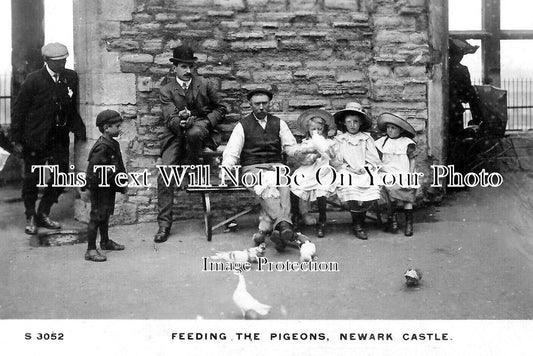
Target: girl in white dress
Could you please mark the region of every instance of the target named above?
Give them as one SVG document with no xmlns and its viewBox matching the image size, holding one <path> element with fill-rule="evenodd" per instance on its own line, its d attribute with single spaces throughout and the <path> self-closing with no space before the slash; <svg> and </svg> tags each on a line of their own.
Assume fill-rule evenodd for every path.
<svg viewBox="0 0 533 356">
<path fill-rule="evenodd" d="M 333 140 L 327 138 L 328 132 L 335 129 L 335 127 L 332 115 L 326 111 L 321 109 L 309 109 L 302 113 L 298 119 L 297 124 L 302 132 L 306 132 L 306 136 L 301 143 L 295 158 L 300 164 L 299 168 L 294 171 L 290 188 L 292 193 L 301 200 L 308 202 L 317 201 L 319 215 L 317 227 L 317 235 L 320 239 L 325 236 L 326 224 L 326 212 L 327 198 L 335 193 L 335 184 L 320 184 L 317 178 L 317 172 L 321 181 L 330 183 L 333 174 L 331 169 L 320 169 L 324 167 L 329 167 L 330 156 L 332 152 L 331 148 L 334 144 Z M 293 200 L 291 204 L 298 206 L 298 201 Z"/>
<path fill-rule="evenodd" d="M 334 150 L 335 156 L 330 163 L 337 170 L 337 178 L 342 177 L 344 181 L 337 181 L 337 187 L 336 192 L 341 202 L 348 204 L 352 215 L 353 231 L 357 238 L 365 240 L 369 237 L 364 229 L 365 214 L 372 202 L 378 200 L 380 196 L 378 181 L 372 176 L 381 164 L 373 139 L 370 134 L 365 132 L 371 127 L 372 122 L 359 103 L 352 102 L 347 104 L 346 108 L 334 114 L 335 122 L 342 133 L 336 136 Z"/>
<path fill-rule="evenodd" d="M 413 204 L 415 200 L 416 192 L 416 188 L 410 185 L 406 175 L 414 173 L 415 167 L 415 158 L 414 153 L 416 148 L 416 144 L 413 140 L 416 132 L 412 126 L 404 119 L 396 115 L 389 113 L 382 113 L 378 119 L 378 128 L 387 134 L 376 141 L 376 147 L 381 156 L 383 164 L 381 171 L 383 177 L 387 174 L 389 178 L 383 178 L 385 182 L 388 180 L 392 183 L 391 176 L 394 176 L 396 184 L 392 185 L 384 185 L 384 191 L 388 205 L 388 217 L 386 227 L 386 231 L 397 233 L 398 229 L 397 210 L 397 205 L 403 205 L 405 216 L 405 236 L 413 236 Z"/>
</svg>

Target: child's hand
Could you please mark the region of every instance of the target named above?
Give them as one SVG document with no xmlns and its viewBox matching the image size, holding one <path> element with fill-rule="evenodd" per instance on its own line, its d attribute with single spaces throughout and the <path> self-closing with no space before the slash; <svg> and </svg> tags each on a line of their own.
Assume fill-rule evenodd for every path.
<svg viewBox="0 0 533 356">
<path fill-rule="evenodd" d="M 347 170 L 358 175 L 361 175 L 366 173 L 366 170 L 364 168 L 360 168 L 354 169 L 356 168 L 347 167 Z"/>
<path fill-rule="evenodd" d="M 320 157 L 322 156 L 318 153 L 312 153 L 314 154 L 309 154 L 308 156 L 308 160 L 310 163 L 311 164 L 315 163 L 319 157 Z"/>
<path fill-rule="evenodd" d="M 90 202 L 91 200 L 91 192 L 88 188 L 87 190 L 81 192 L 80 195 L 81 200 L 85 202 Z"/>
</svg>

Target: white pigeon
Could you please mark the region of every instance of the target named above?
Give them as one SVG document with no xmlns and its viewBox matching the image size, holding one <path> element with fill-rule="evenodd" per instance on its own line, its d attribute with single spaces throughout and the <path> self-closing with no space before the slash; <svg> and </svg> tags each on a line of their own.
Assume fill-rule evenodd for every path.
<svg viewBox="0 0 533 356">
<path fill-rule="evenodd" d="M 266 249 L 266 245 L 265 243 L 261 243 L 260 245 L 256 247 L 250 248 L 247 250 L 248 254 L 248 262 L 255 263 L 257 263 L 259 257 L 263 257 Z"/>
<path fill-rule="evenodd" d="M 216 255 L 209 257 L 213 260 L 224 260 L 230 262 L 236 262 L 243 263 L 248 262 L 249 255 L 247 250 L 243 250 L 245 251 L 240 251 L 220 252 L 216 252 Z"/>
<path fill-rule="evenodd" d="M 409 269 L 405 272 L 404 276 L 406 279 L 406 285 L 409 287 L 414 287 L 418 285 L 419 285 L 420 281 L 422 278 L 422 272 L 418 269 L 414 268 L 416 269 Z"/>
<path fill-rule="evenodd" d="M 234 273 L 238 275 L 239 281 L 236 289 L 233 294 L 233 300 L 235 304 L 241 311 L 243 315 L 243 318 L 245 318 L 246 314 L 251 311 L 260 315 L 264 316 L 268 314 L 271 308 L 271 306 L 263 304 L 258 301 L 251 295 L 247 291 L 244 277 L 242 273 Z"/>
<path fill-rule="evenodd" d="M 300 250 L 300 262 L 310 262 L 316 259 L 316 245 L 308 240 L 307 240 L 301 245 Z"/>
</svg>

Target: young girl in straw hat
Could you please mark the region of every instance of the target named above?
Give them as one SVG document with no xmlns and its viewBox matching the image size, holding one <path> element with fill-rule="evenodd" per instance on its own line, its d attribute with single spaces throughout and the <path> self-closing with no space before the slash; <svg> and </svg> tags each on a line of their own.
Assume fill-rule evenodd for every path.
<svg viewBox="0 0 533 356">
<path fill-rule="evenodd" d="M 341 202 L 348 204 L 352 215 L 353 231 L 356 237 L 365 240 L 369 238 L 364 228 L 366 213 L 372 202 L 378 200 L 380 196 L 380 190 L 375 180 L 370 176 L 369 171 L 374 172 L 381 164 L 373 139 L 370 134 L 366 132 L 373 125 L 370 118 L 365 112 L 361 104 L 355 102 L 347 103 L 346 108 L 334 114 L 335 123 L 342 133 L 336 136 L 334 149 L 335 157 L 330 163 L 337 170 L 337 176 L 346 178 L 344 182 L 339 182 L 336 192 Z"/>
<path fill-rule="evenodd" d="M 335 184 L 320 184 L 317 178 L 317 171 L 323 182 L 327 182 L 331 181 L 332 170 L 320 168 L 324 167 L 328 167 L 332 152 L 331 148 L 334 143 L 332 139 L 327 139 L 328 131 L 336 129 L 335 127 L 332 115 L 326 111 L 321 109 L 309 109 L 302 113 L 298 119 L 297 123 L 301 131 L 306 133 L 306 136 L 300 145 L 299 153 L 296 154 L 296 160 L 300 163 L 300 167 L 294 171 L 290 188 L 292 193 L 295 196 L 307 202 L 317 201 L 319 216 L 317 228 L 317 235 L 320 239 L 325 236 L 326 224 L 326 199 L 335 193 Z M 299 202 L 293 198 L 292 204 L 297 206 Z"/>
<path fill-rule="evenodd" d="M 381 169 L 381 174 L 385 183 L 387 180 L 386 175 L 388 175 L 391 184 L 384 186 L 385 197 L 388 202 L 388 217 L 386 227 L 386 231 L 396 233 L 399 229 L 397 217 L 397 204 L 403 205 L 405 214 L 405 228 L 404 232 L 405 236 L 413 236 L 413 204 L 415 200 L 416 188 L 409 186 L 406 178 L 406 174 L 414 173 L 415 167 L 415 154 L 416 144 L 413 140 L 416 132 L 412 126 L 404 119 L 396 115 L 389 113 L 382 113 L 378 119 L 378 129 L 387 134 L 376 141 L 376 147 L 382 159 L 383 165 Z M 392 185 L 389 177 L 394 177 L 396 184 Z M 398 184 L 401 178 L 402 184 Z"/>
</svg>

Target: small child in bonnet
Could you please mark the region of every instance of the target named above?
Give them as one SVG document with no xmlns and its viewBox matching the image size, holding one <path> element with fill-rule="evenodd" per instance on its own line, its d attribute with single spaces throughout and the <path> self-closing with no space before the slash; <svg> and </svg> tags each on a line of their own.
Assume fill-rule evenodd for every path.
<svg viewBox="0 0 533 356">
<path fill-rule="evenodd" d="M 387 173 L 395 177 L 396 182 L 401 182 L 402 184 L 384 185 L 384 192 L 389 203 L 386 230 L 395 234 L 399 230 L 397 215 L 398 205 L 403 205 L 405 216 L 405 227 L 404 232 L 405 236 L 413 236 L 413 204 L 415 200 L 416 188 L 408 185 L 407 175 L 415 172 L 415 157 L 416 143 L 413 139 L 416 133 L 411 124 L 401 117 L 391 113 L 382 113 L 378 119 L 377 124 L 379 129 L 386 134 L 376 141 L 376 147 L 381 157 L 383 164 L 381 171 L 383 178 Z"/>
</svg>

